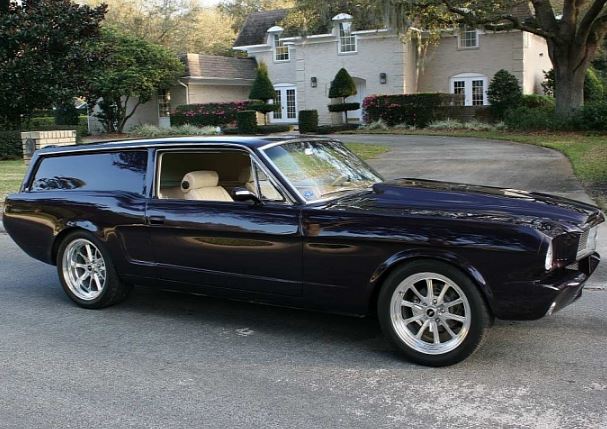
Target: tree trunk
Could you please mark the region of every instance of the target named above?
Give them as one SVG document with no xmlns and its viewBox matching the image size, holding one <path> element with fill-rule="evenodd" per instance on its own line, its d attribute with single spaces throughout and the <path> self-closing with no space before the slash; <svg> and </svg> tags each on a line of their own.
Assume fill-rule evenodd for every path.
<svg viewBox="0 0 607 429">
<path fill-rule="evenodd" d="M 569 117 L 578 109 L 584 105 L 584 84 L 587 67 L 579 67 L 575 70 L 566 64 L 562 65 L 557 63 L 555 67 L 555 87 L 556 113 L 561 116 Z"/>
</svg>

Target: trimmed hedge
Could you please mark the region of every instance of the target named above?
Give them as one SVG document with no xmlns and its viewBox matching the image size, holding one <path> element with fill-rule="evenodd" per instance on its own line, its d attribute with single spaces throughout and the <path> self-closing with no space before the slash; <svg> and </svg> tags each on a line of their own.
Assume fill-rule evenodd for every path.
<svg viewBox="0 0 607 429">
<path fill-rule="evenodd" d="M 239 133 L 246 134 L 255 134 L 257 131 L 257 127 L 256 112 L 252 110 L 245 110 L 236 113 L 237 125 Z"/>
<path fill-rule="evenodd" d="M 313 133 L 317 132 L 319 119 L 318 118 L 318 110 L 301 110 L 298 114 L 298 120 L 299 130 L 300 134 Z"/>
<path fill-rule="evenodd" d="M 377 121 L 381 119 L 390 126 L 401 124 L 419 127 L 425 127 L 428 123 L 441 118 L 441 111 L 438 107 L 456 105 L 459 98 L 453 94 L 433 93 L 424 93 L 420 94 L 403 94 L 371 96 L 365 98 L 363 102 L 364 116 L 365 122 L 369 123 Z"/>
<path fill-rule="evenodd" d="M 236 123 L 236 113 L 250 109 L 251 101 L 237 101 L 239 102 L 219 103 L 191 104 L 178 106 L 175 113 L 171 115 L 171 126 L 178 126 L 188 124 L 200 127 L 209 126 L 221 126 Z"/>
<path fill-rule="evenodd" d="M 354 130 L 358 128 L 360 126 L 357 124 L 342 124 L 338 125 L 322 125 L 317 128 L 317 134 L 329 134 L 337 132 Z"/>
<path fill-rule="evenodd" d="M 347 103 L 342 103 L 332 104 L 328 105 L 328 110 L 331 112 L 342 112 L 347 111 L 358 110 L 360 107 L 360 103 L 354 102 L 351 102 Z"/>
<path fill-rule="evenodd" d="M 22 144 L 20 131 L 0 131 L 0 160 L 11 159 L 17 159 L 22 157 Z"/>
<path fill-rule="evenodd" d="M 261 125 L 257 126 L 257 132 L 261 134 L 268 134 L 286 132 L 291 131 L 292 127 L 290 125 L 282 124 L 271 124 L 269 125 Z"/>
</svg>

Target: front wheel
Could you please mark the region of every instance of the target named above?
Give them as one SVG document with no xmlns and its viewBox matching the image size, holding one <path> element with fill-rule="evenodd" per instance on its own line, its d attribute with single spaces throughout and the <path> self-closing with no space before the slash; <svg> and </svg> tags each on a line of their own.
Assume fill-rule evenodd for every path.
<svg viewBox="0 0 607 429">
<path fill-rule="evenodd" d="M 396 269 L 388 277 L 382 286 L 378 299 L 378 318 L 384 334 L 409 360 L 426 366 L 446 366 L 462 361 L 477 350 L 485 338 L 491 318 L 484 301 L 477 288 L 467 276 L 453 266 L 436 261 L 422 260 L 412 262 Z"/>
<path fill-rule="evenodd" d="M 108 253 L 94 235 L 85 231 L 75 231 L 67 236 L 60 244 L 57 255 L 57 267 L 62 286 L 69 298 L 82 307 L 91 309 L 107 307 L 121 301 L 127 297 L 132 287 L 119 279 Z"/>
</svg>

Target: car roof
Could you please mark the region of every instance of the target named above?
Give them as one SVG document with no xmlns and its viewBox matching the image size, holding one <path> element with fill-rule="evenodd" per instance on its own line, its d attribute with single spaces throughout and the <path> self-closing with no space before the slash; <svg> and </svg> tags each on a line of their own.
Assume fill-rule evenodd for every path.
<svg viewBox="0 0 607 429">
<path fill-rule="evenodd" d="M 324 137 L 300 135 L 281 135 L 279 136 L 266 136 L 254 137 L 232 136 L 192 137 L 181 137 L 125 140 L 108 141 L 104 142 L 72 145 L 66 146 L 48 146 L 37 151 L 41 155 L 56 153 L 89 152 L 126 149 L 149 148 L 178 147 L 181 145 L 210 145 L 235 144 L 248 147 L 252 149 L 259 148 L 274 143 L 278 143 L 290 141 L 299 141 L 320 140 L 335 141 L 329 137 Z"/>
</svg>

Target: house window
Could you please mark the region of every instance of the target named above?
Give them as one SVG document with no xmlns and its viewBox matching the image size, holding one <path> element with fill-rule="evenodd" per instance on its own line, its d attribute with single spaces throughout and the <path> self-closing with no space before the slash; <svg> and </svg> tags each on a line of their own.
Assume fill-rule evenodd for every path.
<svg viewBox="0 0 607 429">
<path fill-rule="evenodd" d="M 489 104 L 486 92 L 487 90 L 488 78 L 482 74 L 472 73 L 463 73 L 452 77 L 450 81 L 450 89 L 452 94 L 458 94 L 462 98 L 458 98 L 457 102 L 462 105 L 469 106 L 480 106 Z"/>
<path fill-rule="evenodd" d="M 166 90 L 160 90 L 158 93 L 158 103 L 159 117 L 170 117 L 170 91 Z"/>
<path fill-rule="evenodd" d="M 351 22 L 341 22 L 339 25 L 339 53 L 345 53 L 356 52 L 357 49 L 356 44 L 356 37 L 352 33 Z"/>
<path fill-rule="evenodd" d="M 466 26 L 462 26 L 459 33 L 458 38 L 458 45 L 460 49 L 479 48 L 479 42 L 478 33 L 476 29 L 472 27 Z"/>
<path fill-rule="evenodd" d="M 278 34 L 274 34 L 274 43 L 275 61 L 289 61 L 289 47 L 285 45 L 283 41 L 281 41 Z"/>
</svg>

